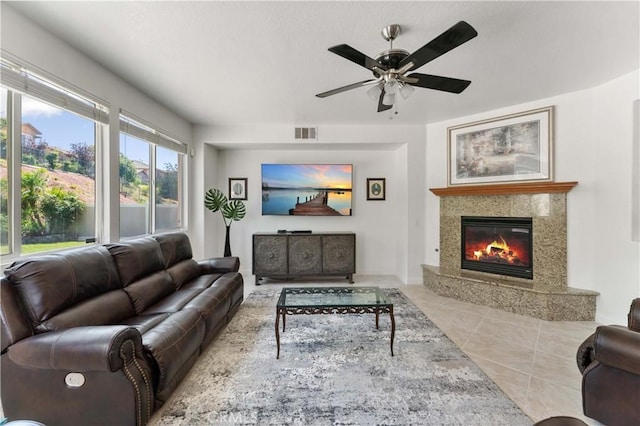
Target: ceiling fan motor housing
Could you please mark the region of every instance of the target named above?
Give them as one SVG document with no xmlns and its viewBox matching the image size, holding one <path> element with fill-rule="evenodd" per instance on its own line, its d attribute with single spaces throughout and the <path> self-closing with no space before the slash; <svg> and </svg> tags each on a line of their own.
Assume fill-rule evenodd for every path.
<svg viewBox="0 0 640 426">
<path fill-rule="evenodd" d="M 398 69 L 401 61 L 409 55 L 408 51 L 401 49 L 390 49 L 380 53 L 376 58 L 376 61 L 383 65 L 387 69 Z M 378 77 L 381 75 L 375 71 L 373 71 L 374 76 Z"/>
</svg>

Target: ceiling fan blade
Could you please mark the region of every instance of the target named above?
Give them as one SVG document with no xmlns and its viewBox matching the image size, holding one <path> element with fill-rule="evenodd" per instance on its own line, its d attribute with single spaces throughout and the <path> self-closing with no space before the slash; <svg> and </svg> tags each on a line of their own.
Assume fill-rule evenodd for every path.
<svg viewBox="0 0 640 426">
<path fill-rule="evenodd" d="M 315 95 L 316 97 L 323 98 L 336 94 L 350 90 L 370 84 L 379 81 L 376 79 L 369 79 L 338 88 L 323 92 Z"/>
<path fill-rule="evenodd" d="M 414 64 L 410 69 L 414 70 L 435 59 L 445 53 L 459 46 L 477 36 L 476 30 L 470 25 L 464 21 L 460 21 L 431 41 L 419 49 L 402 60 L 399 64 L 399 69 L 411 62 Z"/>
<path fill-rule="evenodd" d="M 385 92 L 384 87 L 379 97 L 378 106 L 377 112 L 382 112 L 390 109 L 393 108 L 393 105 L 387 105 L 383 104 L 383 99 L 385 95 Z"/>
<path fill-rule="evenodd" d="M 407 77 L 419 79 L 417 83 L 408 83 L 415 86 L 454 93 L 460 93 L 466 89 L 470 85 L 471 81 L 433 75 L 417 73 L 414 73 L 407 76 Z"/>
<path fill-rule="evenodd" d="M 328 50 L 338 55 L 355 63 L 372 71 L 374 71 L 373 67 L 376 67 L 386 71 L 387 67 L 384 66 L 372 58 L 366 55 L 350 46 L 346 44 L 343 44 L 331 47 Z"/>
</svg>

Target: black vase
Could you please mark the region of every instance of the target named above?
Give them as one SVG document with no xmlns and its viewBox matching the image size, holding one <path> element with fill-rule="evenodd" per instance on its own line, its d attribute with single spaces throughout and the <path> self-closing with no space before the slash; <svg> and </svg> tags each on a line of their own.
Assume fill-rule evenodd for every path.
<svg viewBox="0 0 640 426">
<path fill-rule="evenodd" d="M 224 252 L 224 257 L 230 257 L 232 256 L 231 252 L 230 243 L 230 225 L 226 225 L 225 245 Z"/>
</svg>

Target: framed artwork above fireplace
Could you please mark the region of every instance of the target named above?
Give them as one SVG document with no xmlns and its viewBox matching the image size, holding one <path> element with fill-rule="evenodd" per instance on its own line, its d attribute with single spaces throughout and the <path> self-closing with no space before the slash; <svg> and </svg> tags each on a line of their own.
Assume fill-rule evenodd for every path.
<svg viewBox="0 0 640 426">
<path fill-rule="evenodd" d="M 553 180 L 553 106 L 455 126 L 448 128 L 448 185 L 499 184 L 518 182 L 547 181 Z"/>
</svg>

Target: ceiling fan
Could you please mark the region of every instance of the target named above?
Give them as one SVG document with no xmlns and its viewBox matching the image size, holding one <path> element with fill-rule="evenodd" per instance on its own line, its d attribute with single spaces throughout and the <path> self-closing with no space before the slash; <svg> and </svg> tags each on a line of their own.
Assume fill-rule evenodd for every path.
<svg viewBox="0 0 640 426">
<path fill-rule="evenodd" d="M 392 108 L 398 93 L 405 99 L 414 91 L 414 86 L 454 93 L 460 93 L 466 89 L 471 81 L 428 74 L 414 73 L 406 75 L 409 71 L 415 70 L 445 53 L 459 46 L 477 36 L 476 30 L 465 21 L 460 21 L 434 39 L 411 54 L 405 50 L 393 48 L 393 42 L 399 34 L 401 29 L 399 25 L 389 25 L 382 30 L 382 37 L 390 43 L 390 49 L 383 51 L 374 59 L 346 44 L 342 44 L 328 48 L 328 50 L 371 71 L 375 78 L 362 81 L 317 94 L 320 99 L 363 86 L 374 85 L 367 93 L 378 101 L 378 113 Z"/>
</svg>

